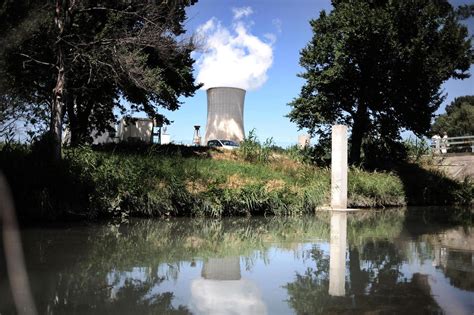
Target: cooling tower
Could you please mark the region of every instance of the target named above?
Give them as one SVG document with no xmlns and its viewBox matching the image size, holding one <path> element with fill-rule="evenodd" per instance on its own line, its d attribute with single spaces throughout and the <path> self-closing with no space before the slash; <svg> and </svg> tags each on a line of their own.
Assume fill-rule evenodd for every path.
<svg viewBox="0 0 474 315">
<path fill-rule="evenodd" d="M 206 132 L 205 137 L 205 144 L 210 140 L 221 139 L 237 141 L 237 143 L 241 142 L 244 138 L 243 112 L 244 108 L 245 90 L 237 88 L 225 87 L 215 87 L 207 90 L 207 107 L 208 105 Z"/>
</svg>

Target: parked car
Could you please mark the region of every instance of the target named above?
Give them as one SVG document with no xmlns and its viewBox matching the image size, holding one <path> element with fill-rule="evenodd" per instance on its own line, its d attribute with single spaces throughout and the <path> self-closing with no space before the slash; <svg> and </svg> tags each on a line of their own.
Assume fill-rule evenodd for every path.
<svg viewBox="0 0 474 315">
<path fill-rule="evenodd" d="M 207 146 L 210 147 L 217 147 L 231 150 L 239 148 L 239 144 L 234 141 L 230 140 L 219 140 L 215 139 L 217 140 L 210 140 L 207 142 Z"/>
</svg>

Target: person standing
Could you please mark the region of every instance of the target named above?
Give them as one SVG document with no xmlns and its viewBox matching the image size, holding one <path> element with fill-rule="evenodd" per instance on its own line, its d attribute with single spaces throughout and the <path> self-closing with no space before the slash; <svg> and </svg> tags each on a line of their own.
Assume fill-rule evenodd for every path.
<svg viewBox="0 0 474 315">
<path fill-rule="evenodd" d="M 441 152 L 442 154 L 446 154 L 447 152 L 447 147 L 449 146 L 448 141 L 448 136 L 446 132 L 443 133 L 443 138 L 441 140 Z"/>
<path fill-rule="evenodd" d="M 431 138 L 432 140 L 432 145 L 434 148 L 434 154 L 440 154 L 440 147 L 441 137 L 437 134 L 436 134 Z"/>
</svg>

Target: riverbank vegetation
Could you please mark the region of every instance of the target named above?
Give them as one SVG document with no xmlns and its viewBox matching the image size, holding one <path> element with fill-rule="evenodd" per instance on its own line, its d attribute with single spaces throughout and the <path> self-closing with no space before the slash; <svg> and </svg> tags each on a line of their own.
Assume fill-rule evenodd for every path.
<svg viewBox="0 0 474 315">
<path fill-rule="evenodd" d="M 274 148 L 271 139 L 261 145 L 252 132 L 237 151 L 228 152 L 172 145 L 118 144 L 89 147 L 95 132 L 112 131 L 118 111 L 126 117 L 136 112 L 144 113 L 159 126 L 170 123 L 160 109 L 178 110 L 182 97 L 190 97 L 202 86 L 194 80 L 192 52 L 197 44 L 193 39 L 185 40 L 186 8 L 197 2 L 193 0 L 177 3 L 145 3 L 122 1 L 111 2 L 98 9 L 93 2 L 37 4 L 31 1 L 11 1 L 0 11 L 0 33 L 7 44 L 0 48 L 0 97 L 0 139 L 7 142 L 13 139 L 28 141 L 15 130 L 23 122 L 30 140 L 48 130 L 49 136 L 30 145 L 11 144 L 0 147 L 0 167 L 7 177 L 21 218 L 36 219 L 125 217 L 132 216 L 161 217 L 168 216 L 289 215 L 314 212 L 315 208 L 329 204 L 330 174 L 328 169 L 330 125 L 344 123 L 351 129 L 349 152 L 352 168 L 349 175 L 349 207 L 377 207 L 442 204 L 472 204 L 473 186 L 470 181 L 455 182 L 436 172 L 407 161 L 400 134 L 401 130 L 409 130 L 418 135 L 427 135 L 433 114 L 444 100 L 439 88 L 448 78 L 468 78 L 471 53 L 468 29 L 461 22 L 458 11 L 446 3 L 407 3 L 334 2 L 332 12 L 324 13 L 310 22 L 315 35 L 301 53 L 300 65 L 306 70 L 301 76 L 306 81 L 299 96 L 290 103 L 292 109 L 288 117 L 300 127 L 319 137 L 317 146 L 307 150 Z M 71 148 L 62 148 L 62 132 L 69 129 Z M 425 154 L 415 144 L 413 153 L 416 159 Z M 419 32 L 406 32 L 406 28 L 424 30 Z"/>
<path fill-rule="evenodd" d="M 9 182 L 20 217 L 28 219 L 59 219 L 70 218 L 91 219 L 134 216 L 155 217 L 178 216 L 205 216 L 290 215 L 312 213 L 317 208 L 329 204 L 330 190 L 330 170 L 305 161 L 304 151 L 299 152 L 295 149 L 281 150 L 269 149 L 270 141 L 265 145 L 254 141 L 254 147 L 244 143 L 243 148 L 235 151 L 222 151 L 199 147 L 190 147 L 173 145 L 153 146 L 142 144 L 117 144 L 93 147 L 67 148 L 61 162 L 51 162 L 43 151 L 49 146 L 39 142 L 32 145 L 6 145 L 0 151 L 0 165 Z M 349 173 L 349 207 L 378 207 L 401 206 L 408 204 L 442 204 L 471 203 L 474 189 L 470 182 L 458 183 L 438 174 L 413 167 L 397 172 L 364 171 L 353 167 Z"/>
</svg>

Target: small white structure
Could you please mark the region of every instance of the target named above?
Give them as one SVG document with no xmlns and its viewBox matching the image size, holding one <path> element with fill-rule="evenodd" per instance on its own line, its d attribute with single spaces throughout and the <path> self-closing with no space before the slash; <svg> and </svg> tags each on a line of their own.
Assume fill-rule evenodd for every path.
<svg viewBox="0 0 474 315">
<path fill-rule="evenodd" d="M 331 176 L 331 208 L 335 210 L 347 209 L 347 175 L 348 171 L 347 132 L 347 126 L 343 125 L 334 125 L 332 129 Z"/>
<path fill-rule="evenodd" d="M 99 144 L 114 143 L 118 142 L 117 139 L 117 131 L 116 133 L 117 128 L 115 123 L 111 123 L 109 126 L 114 130 L 110 131 L 106 131 L 99 134 L 98 130 L 93 130 L 90 135 L 91 135 L 92 139 L 92 144 L 96 145 Z M 68 146 L 71 142 L 71 133 L 69 127 L 66 127 L 62 134 L 62 143 Z"/>
<path fill-rule="evenodd" d="M 200 126 L 199 125 L 195 125 L 194 127 L 193 144 L 193 145 L 198 146 L 202 145 L 201 144 Z"/>
<path fill-rule="evenodd" d="M 207 90 L 207 121 L 205 137 L 205 145 L 210 140 L 231 140 L 240 143 L 245 138 L 243 118 L 244 110 L 245 90 L 239 88 L 225 87 L 215 87 Z"/>
<path fill-rule="evenodd" d="M 154 143 L 167 144 L 171 142 L 171 136 L 166 131 L 166 127 L 163 128 L 155 123 L 153 119 L 147 118 L 129 118 L 123 117 L 116 126 L 116 124 L 109 125 L 115 130 L 109 132 L 109 130 L 99 135 L 97 131 L 93 131 L 91 135 L 93 139 L 93 144 L 99 144 L 123 142 L 137 142 Z M 70 143 L 70 133 L 68 128 L 63 133 L 63 143 Z"/>
<path fill-rule="evenodd" d="M 308 134 L 300 134 L 302 135 L 298 135 L 298 148 L 302 150 L 309 147 L 310 145 L 310 135 Z"/>
<path fill-rule="evenodd" d="M 347 235 L 347 211 L 352 209 L 347 209 L 347 185 L 348 173 L 347 126 L 341 125 L 333 125 L 332 130 L 331 190 L 331 214 L 330 247 L 329 294 L 333 296 L 345 296 L 345 283 Z"/>
<path fill-rule="evenodd" d="M 144 118 L 122 118 L 119 123 L 118 128 L 117 134 L 119 141 L 138 142 L 138 141 L 145 142 L 152 142 L 152 132 L 154 125 L 152 119 Z"/>
<path fill-rule="evenodd" d="M 93 131 L 92 133 L 93 143 L 91 143 L 95 145 L 98 144 L 113 143 L 117 142 L 116 126 L 114 122 L 109 126 L 114 129 L 112 130 L 114 131 L 106 131 L 99 135 L 98 135 L 97 131 Z"/>
<path fill-rule="evenodd" d="M 171 142 L 171 138 L 170 134 L 167 133 L 167 129 L 168 128 L 164 127 L 161 132 L 161 136 L 160 137 L 161 141 L 158 143 L 163 144 L 170 144 Z"/>
</svg>

